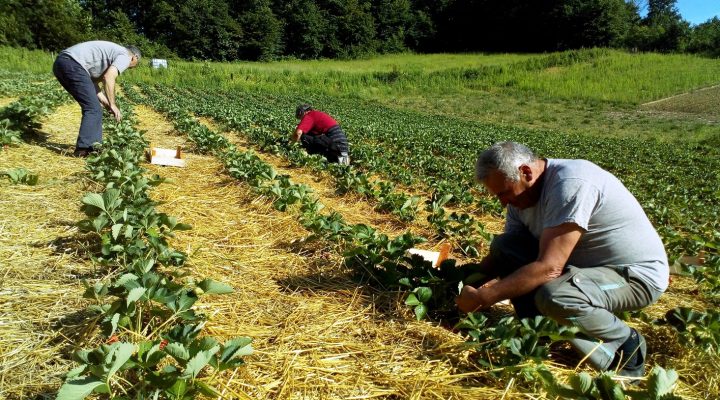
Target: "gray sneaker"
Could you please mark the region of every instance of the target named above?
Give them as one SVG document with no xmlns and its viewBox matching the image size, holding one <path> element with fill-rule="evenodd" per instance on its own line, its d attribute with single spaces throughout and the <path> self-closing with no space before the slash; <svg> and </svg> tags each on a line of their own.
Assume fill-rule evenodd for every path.
<svg viewBox="0 0 720 400">
<path fill-rule="evenodd" d="M 340 154 L 340 155 L 338 158 L 338 163 L 341 165 L 349 165 L 350 163 L 350 161 L 348 153 L 344 152 Z"/>
</svg>

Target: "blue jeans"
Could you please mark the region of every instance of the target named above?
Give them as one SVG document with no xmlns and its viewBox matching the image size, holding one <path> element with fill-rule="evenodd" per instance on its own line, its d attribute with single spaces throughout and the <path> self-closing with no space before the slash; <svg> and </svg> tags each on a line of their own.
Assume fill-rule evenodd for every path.
<svg viewBox="0 0 720 400">
<path fill-rule="evenodd" d="M 628 267 L 620 268 L 613 266 L 602 266 L 583 268 L 567 265 L 560 276 L 529 293 L 511 300 L 519 318 L 543 315 L 555 320 L 560 324 L 577 326 L 582 334 L 570 341 L 574 348 L 598 370 L 606 370 L 612 361 L 618 348 L 627 340 L 631 333 L 630 327 L 614 314 L 620 312 L 638 310 L 655 302 L 662 293 L 645 282 Z M 492 242 L 490 252 L 494 265 L 506 276 L 523 266 L 536 260 L 538 255 L 538 241 L 528 232 L 498 235 Z"/>
<path fill-rule="evenodd" d="M 68 91 L 81 107 L 82 113 L 82 118 L 76 145 L 76 149 L 87 149 L 92 148 L 94 144 L 102 141 L 102 114 L 103 110 L 97 95 L 96 86 L 92 81 L 88 72 L 78 63 L 69 56 L 65 54 L 60 54 L 55 61 L 53 67 L 53 73 L 62 86 Z"/>
</svg>

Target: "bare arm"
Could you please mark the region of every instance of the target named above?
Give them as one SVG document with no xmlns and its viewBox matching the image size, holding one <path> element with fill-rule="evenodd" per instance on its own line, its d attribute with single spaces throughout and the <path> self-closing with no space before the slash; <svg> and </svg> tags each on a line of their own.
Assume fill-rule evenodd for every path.
<svg viewBox="0 0 720 400">
<path fill-rule="evenodd" d="M 110 110 L 113 114 L 118 122 L 122 117 L 120 111 L 115 102 L 115 82 L 119 72 L 116 67 L 110 66 L 103 75 L 104 89 L 106 99 L 109 105 Z M 100 98 L 100 95 L 97 96 Z M 102 102 L 102 98 L 100 101 Z"/>
<path fill-rule="evenodd" d="M 301 139 L 300 138 L 304 132 L 302 130 L 298 129 L 296 129 L 296 130 L 292 136 L 291 135 L 291 140 L 295 142 L 297 142 Z"/>
<path fill-rule="evenodd" d="M 102 89 L 99 85 L 98 82 L 93 81 L 94 86 L 96 91 L 96 94 L 102 106 L 109 110 L 110 110 L 110 104 Z"/>
<path fill-rule="evenodd" d="M 575 223 L 568 223 L 545 229 L 540 238 L 540 247 L 538 259 L 520 268 L 511 274 L 490 286 L 477 289 L 471 286 L 465 286 L 456 301 L 460 309 L 465 312 L 469 312 L 488 307 L 500 301 L 517 297 L 527 293 L 561 275 L 571 253 L 582 235 L 582 231 Z"/>
</svg>

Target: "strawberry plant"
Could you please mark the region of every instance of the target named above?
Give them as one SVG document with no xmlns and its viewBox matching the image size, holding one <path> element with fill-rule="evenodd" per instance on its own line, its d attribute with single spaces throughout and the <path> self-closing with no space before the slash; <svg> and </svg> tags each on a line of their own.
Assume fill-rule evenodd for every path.
<svg viewBox="0 0 720 400">
<path fill-rule="evenodd" d="M 678 400 L 682 398 L 672 393 L 679 375 L 672 369 L 666 370 L 656 365 L 649 375 L 645 389 L 624 389 L 621 382 L 615 379 L 613 371 L 601 373 L 594 377 L 585 372 L 571 375 L 566 383 L 560 383 L 547 368 L 538 369 L 537 374 L 541 379 L 548 394 L 554 397 L 565 399 L 606 400 L 623 400 L 627 399 L 646 400 Z"/>
<path fill-rule="evenodd" d="M 34 174 L 28 170 L 24 168 L 15 168 L 8 170 L 4 171 L 0 171 L 0 178 L 3 177 L 7 178 L 12 184 L 23 184 L 33 186 L 37 184 L 39 178 L 37 174 Z"/>
</svg>

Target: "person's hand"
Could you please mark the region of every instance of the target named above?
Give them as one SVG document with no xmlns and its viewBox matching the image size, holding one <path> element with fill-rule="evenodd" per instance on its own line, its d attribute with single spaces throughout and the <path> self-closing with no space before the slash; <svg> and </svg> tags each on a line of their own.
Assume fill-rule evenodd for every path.
<svg viewBox="0 0 720 400">
<path fill-rule="evenodd" d="M 460 295 L 456 297 L 455 302 L 460 310 L 467 313 L 489 308 L 492 304 L 485 296 L 486 289 L 480 288 L 478 289 L 469 285 L 465 285 L 462 289 Z"/>
<path fill-rule="evenodd" d="M 110 111 L 113 115 L 118 123 L 119 122 L 120 122 L 122 118 L 122 115 L 120 109 L 115 105 L 111 105 L 110 110 Z"/>
</svg>

